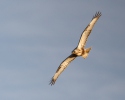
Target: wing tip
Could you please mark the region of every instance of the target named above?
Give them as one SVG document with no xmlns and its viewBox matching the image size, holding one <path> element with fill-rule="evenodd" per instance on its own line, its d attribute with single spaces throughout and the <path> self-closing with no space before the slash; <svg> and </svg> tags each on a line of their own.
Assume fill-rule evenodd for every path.
<svg viewBox="0 0 125 100">
<path fill-rule="evenodd" d="M 93 17 L 92 19 L 97 18 L 98 16 L 98 18 L 102 15 L 100 11 L 96 12 L 96 13 Z"/>
<path fill-rule="evenodd" d="M 55 80 L 52 78 L 50 81 L 49 85 L 51 85 L 51 86 L 55 84 Z"/>
</svg>

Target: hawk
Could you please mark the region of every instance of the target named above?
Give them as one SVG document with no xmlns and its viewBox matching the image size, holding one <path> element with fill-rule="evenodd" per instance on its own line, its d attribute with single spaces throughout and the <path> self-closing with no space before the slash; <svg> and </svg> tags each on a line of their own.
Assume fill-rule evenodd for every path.
<svg viewBox="0 0 125 100">
<path fill-rule="evenodd" d="M 70 56 L 69 56 L 61 63 L 56 71 L 56 72 L 52 78 L 50 82 L 50 85 L 54 85 L 56 81 L 59 76 L 69 64 L 69 63 L 75 59 L 77 57 L 82 56 L 84 59 L 87 58 L 88 55 L 91 49 L 91 47 L 89 48 L 85 48 L 85 45 L 87 41 L 88 37 L 90 34 L 95 24 L 100 17 L 101 16 L 101 12 L 96 12 L 96 13 L 93 17 L 90 23 L 85 29 L 82 33 L 77 47 L 73 50 Z"/>
</svg>

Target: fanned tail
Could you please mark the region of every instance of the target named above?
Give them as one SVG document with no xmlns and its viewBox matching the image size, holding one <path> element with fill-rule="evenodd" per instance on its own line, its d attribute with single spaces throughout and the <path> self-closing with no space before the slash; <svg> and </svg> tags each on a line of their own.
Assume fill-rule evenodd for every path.
<svg viewBox="0 0 125 100">
<path fill-rule="evenodd" d="M 91 48 L 91 47 L 84 50 L 84 54 L 82 56 L 85 60 L 87 58 L 89 53 L 91 49 Z"/>
</svg>

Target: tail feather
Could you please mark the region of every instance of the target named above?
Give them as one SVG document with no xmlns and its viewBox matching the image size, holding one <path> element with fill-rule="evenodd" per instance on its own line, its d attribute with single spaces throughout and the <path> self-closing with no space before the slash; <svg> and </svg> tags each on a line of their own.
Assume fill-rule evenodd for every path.
<svg viewBox="0 0 125 100">
<path fill-rule="evenodd" d="M 82 56 L 85 60 L 87 58 L 89 53 L 91 49 L 91 47 L 86 49 L 85 50 L 85 51 L 83 55 Z"/>
</svg>

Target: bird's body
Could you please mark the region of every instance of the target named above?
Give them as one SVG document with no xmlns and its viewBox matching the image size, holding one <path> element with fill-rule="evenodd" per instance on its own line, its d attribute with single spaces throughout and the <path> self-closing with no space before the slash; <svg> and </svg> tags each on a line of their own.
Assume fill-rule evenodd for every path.
<svg viewBox="0 0 125 100">
<path fill-rule="evenodd" d="M 89 35 L 90 35 L 91 32 L 93 27 L 94 27 L 94 25 L 97 21 L 101 15 L 100 11 L 99 13 L 98 11 L 95 15 L 94 17 L 93 15 L 92 21 L 90 23 L 85 29 L 82 33 L 77 47 L 72 51 L 71 55 L 66 58 L 59 66 L 55 74 L 52 78 L 50 84 L 53 85 L 54 85 L 58 77 L 69 64 L 69 63 L 75 59 L 76 57 L 81 56 L 85 59 L 85 57 L 86 59 L 91 49 L 91 46 L 90 48 L 86 48 L 85 50 L 85 45 Z"/>
<path fill-rule="evenodd" d="M 80 48 L 75 48 L 72 52 L 72 54 L 74 54 L 78 56 L 81 56 L 85 59 L 88 55 L 89 51 L 90 53 L 91 48 L 92 47 L 85 49 L 84 48 L 78 49 Z"/>
</svg>

